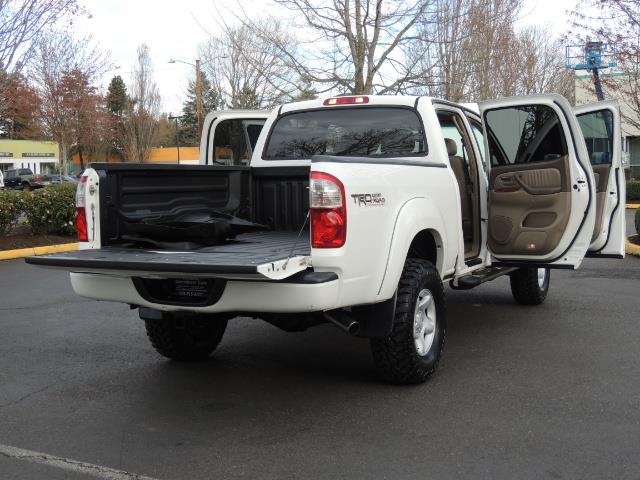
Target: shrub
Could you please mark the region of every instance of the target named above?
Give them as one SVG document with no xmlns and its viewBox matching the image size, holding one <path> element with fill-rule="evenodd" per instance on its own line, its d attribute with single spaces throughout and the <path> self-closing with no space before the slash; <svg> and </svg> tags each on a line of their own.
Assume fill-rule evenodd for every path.
<svg viewBox="0 0 640 480">
<path fill-rule="evenodd" d="M 26 196 L 25 192 L 17 190 L 4 190 L 0 190 L 0 235 L 9 233 L 16 224 L 20 216 L 24 209 L 24 205 Z"/>
<path fill-rule="evenodd" d="M 635 226 L 636 232 L 639 236 L 640 234 L 640 209 L 637 209 L 635 212 Z"/>
<path fill-rule="evenodd" d="M 626 189 L 627 201 L 640 201 L 640 180 L 628 180 L 626 184 Z"/>
<path fill-rule="evenodd" d="M 70 184 L 61 184 L 59 185 L 53 185 L 27 193 L 24 209 L 24 213 L 30 225 L 33 234 L 66 234 L 71 235 L 75 233 L 74 221 L 75 209 L 75 197 L 76 185 Z"/>
</svg>

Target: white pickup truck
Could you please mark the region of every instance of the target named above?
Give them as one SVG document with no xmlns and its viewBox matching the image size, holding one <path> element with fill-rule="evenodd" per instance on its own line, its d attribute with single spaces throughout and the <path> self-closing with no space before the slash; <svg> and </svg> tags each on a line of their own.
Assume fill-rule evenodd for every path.
<svg viewBox="0 0 640 480">
<path fill-rule="evenodd" d="M 347 96 L 286 104 L 270 113 L 253 144 L 246 126 L 264 122 L 259 113 L 244 112 L 236 129 L 246 139 L 244 148 L 253 150 L 249 166 L 244 155 L 232 153 L 234 142 L 217 128 L 234 118 L 232 113 L 209 115 L 201 147 L 205 166 L 152 166 L 136 164 L 93 164 L 83 175 L 77 196 L 80 251 L 28 258 L 27 263 L 70 270 L 72 287 L 79 295 L 100 300 L 123 302 L 138 308 L 153 346 L 165 357 L 182 360 L 207 358 L 220 342 L 228 320 L 239 315 L 260 318 L 288 331 L 300 331 L 321 323 L 332 323 L 352 334 L 370 339 L 375 366 L 385 380 L 400 383 L 421 383 L 435 370 L 443 348 L 446 326 L 443 280 L 456 289 L 468 289 L 506 274 L 516 301 L 525 305 L 540 304 L 548 293 L 551 268 L 577 268 L 585 257 L 624 257 L 624 178 L 621 164 L 619 111 L 616 104 L 603 102 L 574 111 L 564 97 L 552 95 L 503 99 L 480 104 L 480 113 L 450 102 L 424 97 L 398 96 Z"/>
</svg>

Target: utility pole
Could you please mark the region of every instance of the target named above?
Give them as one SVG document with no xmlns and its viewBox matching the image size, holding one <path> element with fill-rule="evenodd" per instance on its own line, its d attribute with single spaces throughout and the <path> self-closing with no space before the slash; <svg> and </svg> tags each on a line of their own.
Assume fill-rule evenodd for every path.
<svg viewBox="0 0 640 480">
<path fill-rule="evenodd" d="M 200 64 L 200 60 L 196 59 L 195 67 L 196 71 L 196 82 L 195 86 L 196 104 L 197 130 L 196 138 L 199 140 L 201 136 L 203 124 L 203 116 L 202 93 L 201 71 Z"/>
<path fill-rule="evenodd" d="M 199 141 L 200 138 L 204 121 L 203 114 L 202 91 L 202 84 L 201 61 L 198 59 L 195 60 L 195 64 L 177 59 L 170 59 L 168 62 L 172 64 L 177 63 L 181 63 L 195 67 L 196 78 L 195 81 L 195 96 L 197 128 L 196 136 Z M 226 58 L 225 56 L 220 58 Z"/>
</svg>

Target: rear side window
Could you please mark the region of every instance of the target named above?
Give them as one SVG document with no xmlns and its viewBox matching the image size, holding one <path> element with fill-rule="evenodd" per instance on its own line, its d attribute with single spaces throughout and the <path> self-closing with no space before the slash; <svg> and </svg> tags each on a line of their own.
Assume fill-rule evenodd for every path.
<svg viewBox="0 0 640 480">
<path fill-rule="evenodd" d="M 422 156 L 426 154 L 425 137 L 420 119 L 414 111 L 406 108 L 384 107 L 356 108 L 332 108 L 287 114 L 277 120 L 272 130 L 263 154 L 265 160 L 294 160 L 309 159 L 314 155 L 353 156 L 363 156 L 372 158 Z"/>
<path fill-rule="evenodd" d="M 523 164 L 558 159 L 567 154 L 567 148 L 559 118 L 551 107 L 544 105 L 528 105 L 524 106 L 511 107 L 488 111 L 485 115 L 485 121 L 488 129 L 491 164 L 495 166 L 515 164 Z"/>
<path fill-rule="evenodd" d="M 33 174 L 31 170 L 29 169 L 20 169 L 19 171 L 19 175 L 31 175 Z"/>
<path fill-rule="evenodd" d="M 589 154 L 591 165 L 609 164 L 612 162 L 613 142 L 613 113 L 609 110 L 602 110 L 583 114 L 577 116 L 586 144 Z"/>
</svg>

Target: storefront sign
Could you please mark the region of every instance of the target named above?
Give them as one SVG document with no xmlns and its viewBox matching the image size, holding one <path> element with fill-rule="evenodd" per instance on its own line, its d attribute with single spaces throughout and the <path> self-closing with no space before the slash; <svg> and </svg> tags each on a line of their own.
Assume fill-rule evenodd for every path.
<svg viewBox="0 0 640 480">
<path fill-rule="evenodd" d="M 24 152 L 26 153 L 22 153 L 22 157 L 25 158 L 44 157 L 53 157 L 56 155 L 53 153 L 45 153 L 47 152 L 40 153 L 38 152 L 34 153 L 28 152 Z"/>
</svg>

